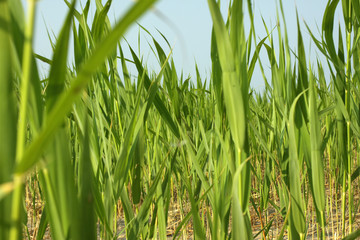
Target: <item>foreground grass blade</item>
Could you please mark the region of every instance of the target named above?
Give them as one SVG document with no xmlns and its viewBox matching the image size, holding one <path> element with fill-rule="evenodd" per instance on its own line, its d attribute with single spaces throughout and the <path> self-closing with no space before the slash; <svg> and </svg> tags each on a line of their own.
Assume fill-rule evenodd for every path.
<svg viewBox="0 0 360 240">
<path fill-rule="evenodd" d="M 96 222 L 95 207 L 95 190 L 93 189 L 95 186 L 95 180 L 93 175 L 93 171 L 90 156 L 90 148 L 89 133 L 91 132 L 88 126 L 88 120 L 86 120 L 85 134 L 83 144 L 83 150 L 79 165 L 80 170 L 79 171 L 80 178 L 79 189 L 79 213 L 77 223 L 81 226 L 77 226 L 76 233 L 78 239 L 86 239 L 93 240 L 97 239 Z"/>
<path fill-rule="evenodd" d="M 240 203 L 240 199 L 238 198 L 239 194 L 238 192 L 239 186 L 237 185 L 241 182 L 239 181 L 240 175 L 240 173 L 245 165 L 246 162 L 243 162 L 238 168 L 235 174 L 233 188 L 233 195 L 232 199 L 233 209 L 233 218 L 232 229 L 233 239 L 239 240 L 246 239 L 253 239 L 252 234 L 251 227 L 249 222 L 246 216 L 246 213 L 243 212 Z"/>
<path fill-rule="evenodd" d="M 31 143 L 24 153 L 23 156 L 16 169 L 17 174 L 21 174 L 27 171 L 37 163 L 45 145 L 49 142 L 57 128 L 59 127 L 67 113 L 71 110 L 73 103 L 79 98 L 80 94 L 90 80 L 92 75 L 93 75 L 100 64 L 102 64 L 106 57 L 113 51 L 121 37 L 132 23 L 150 7 L 156 0 L 150 0 L 148 1 L 139 1 L 131 8 L 102 42 L 98 46 L 90 58 L 84 64 L 76 78 L 72 82 L 70 88 L 64 93 L 60 97 L 47 117 L 47 121 L 36 139 Z"/>
<path fill-rule="evenodd" d="M 245 128 L 246 130 L 245 121 L 245 112 L 241 88 L 236 70 L 233 50 L 227 30 L 222 18 L 218 5 L 214 0 L 209 0 L 208 3 L 213 20 L 217 46 L 221 68 L 222 68 L 223 87 L 225 102 L 225 106 L 227 110 L 230 127 L 236 146 L 239 150 L 243 148 L 245 141 Z"/>
<path fill-rule="evenodd" d="M 75 8 L 76 1 L 73 1 L 69 8 L 69 11 L 57 41 L 54 51 L 53 60 L 51 66 L 49 78 L 48 83 L 46 90 L 46 97 L 47 111 L 50 112 L 52 108 L 65 88 L 67 68 L 67 56 L 68 51 L 64 51 L 64 49 L 68 49 L 69 43 L 70 31 L 71 29 L 73 16 Z"/>
<path fill-rule="evenodd" d="M 289 176 L 291 200 L 291 223 L 295 228 L 301 239 L 305 239 L 305 219 L 304 202 L 302 196 L 301 190 L 300 175 L 300 169 L 298 157 L 298 143 L 296 138 L 295 127 L 295 114 L 296 104 L 304 92 L 302 94 L 298 95 L 295 99 L 291 107 L 289 115 L 289 150 L 290 154 L 289 165 Z"/>
<path fill-rule="evenodd" d="M 27 23 L 24 34 L 25 36 L 23 53 L 22 60 L 22 66 L 21 83 L 20 90 L 21 98 L 20 103 L 19 116 L 17 128 L 16 155 L 15 160 L 16 164 L 19 164 L 23 156 L 25 147 L 27 131 L 26 123 L 28 106 L 27 108 L 28 101 L 29 91 L 32 73 L 32 59 L 33 61 L 32 53 L 33 33 L 34 29 L 35 11 L 36 2 L 29 0 L 28 3 L 28 10 Z M 13 200 L 11 208 L 11 226 L 9 239 L 14 240 L 21 238 L 21 225 L 23 193 L 23 187 L 21 183 L 22 181 L 21 177 L 15 175 L 14 180 L 16 187 L 13 193 Z"/>
<path fill-rule="evenodd" d="M 333 37 L 333 28 L 334 16 L 336 8 L 338 4 L 339 0 L 331 0 L 333 1 L 329 1 L 324 14 L 323 19 L 322 25 L 322 29 L 326 43 L 326 47 L 331 58 L 333 62 L 337 68 L 342 67 L 337 64 L 341 64 L 339 63 L 335 48 Z"/>
<path fill-rule="evenodd" d="M 347 236 L 341 239 L 344 240 L 354 240 L 359 238 L 360 236 L 360 229 L 357 230 Z"/>
<path fill-rule="evenodd" d="M 12 38 L 10 32 L 10 13 L 8 3 L 8 1 L 0 1 L 0 17 L 3 22 L 2 26 L 0 29 L 0 105 L 0 112 L 5 114 L 0 119 L 0 185 L 10 181 L 11 181 L 11 176 L 15 163 L 16 129 L 16 115 L 15 100 L 13 90 L 13 85 L 11 73 L 12 68 L 9 59 L 11 59 L 11 44 Z M 0 199 L 0 222 L 4 224 L 0 224 L 0 239 L 9 239 L 9 227 L 11 222 L 10 215 L 11 204 L 12 204 L 10 194 L 3 199 Z"/>
<path fill-rule="evenodd" d="M 321 145 L 320 122 L 318 114 L 317 103 L 316 98 L 317 100 L 316 87 L 314 77 L 310 66 L 310 75 L 309 108 L 310 130 L 311 154 L 311 169 L 313 189 L 315 204 L 317 208 L 321 215 L 318 221 L 321 225 L 322 231 L 322 238 L 325 239 L 325 194 L 324 171 L 324 165 L 322 160 Z"/>
<path fill-rule="evenodd" d="M 246 45 L 244 37 L 242 21 L 242 1 L 234 1 L 232 8 L 233 19 L 230 37 L 223 21 L 218 5 L 215 0 L 209 0 L 208 3 L 213 21 L 217 47 L 222 73 L 222 83 L 227 117 L 228 119 L 232 137 L 236 147 L 235 151 L 236 157 L 235 162 L 237 166 L 248 157 L 248 137 L 246 124 L 247 114 L 247 91 L 248 89 L 246 59 Z M 250 194 L 249 182 L 250 178 L 250 171 L 247 165 L 240 177 L 241 184 L 240 185 L 239 197 L 243 211 L 246 213 Z"/>
</svg>

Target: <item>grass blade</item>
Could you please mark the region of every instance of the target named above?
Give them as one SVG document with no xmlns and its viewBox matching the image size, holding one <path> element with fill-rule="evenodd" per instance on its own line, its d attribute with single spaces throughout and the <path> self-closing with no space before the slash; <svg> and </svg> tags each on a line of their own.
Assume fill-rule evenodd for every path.
<svg viewBox="0 0 360 240">
<path fill-rule="evenodd" d="M 70 88 L 60 96 L 57 102 L 47 117 L 47 121 L 37 137 L 26 150 L 16 169 L 16 173 L 19 174 L 26 172 L 37 163 L 45 145 L 47 144 L 52 137 L 54 133 L 62 123 L 63 119 L 71 109 L 73 104 L 80 96 L 80 94 L 90 80 L 92 76 L 108 55 L 113 51 L 121 37 L 132 23 L 150 7 L 156 0 L 150 0 L 148 1 L 139 1 L 131 8 L 102 42 L 98 46 L 90 58 L 84 64 L 76 78 L 72 82 Z"/>
</svg>

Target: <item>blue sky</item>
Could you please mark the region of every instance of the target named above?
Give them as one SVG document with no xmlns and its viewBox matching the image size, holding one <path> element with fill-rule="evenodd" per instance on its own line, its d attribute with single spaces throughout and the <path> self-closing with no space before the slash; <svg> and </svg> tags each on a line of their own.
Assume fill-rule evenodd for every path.
<svg viewBox="0 0 360 240">
<path fill-rule="evenodd" d="M 173 54 L 178 73 L 183 70 L 185 75 L 189 74 L 194 76 L 196 62 L 203 77 L 208 78 L 211 69 L 210 48 L 210 44 L 212 23 L 206 0 L 159 0 L 155 7 L 156 11 L 152 10 L 139 19 L 139 23 L 149 30 L 165 49 L 167 49 L 165 44 L 156 29 L 160 30 L 166 37 L 174 48 Z M 46 28 L 57 35 L 60 29 L 67 10 L 65 3 L 61 0 L 38 0 L 35 39 L 34 48 L 36 53 L 51 58 L 51 49 L 46 30 Z M 322 17 L 327 1 L 299 0 L 284 0 L 284 7 L 289 36 L 290 47 L 295 48 L 297 41 L 296 16 L 296 8 L 299 15 L 300 21 L 306 21 L 317 37 L 320 37 L 319 29 L 321 28 Z M 258 39 L 265 37 L 266 35 L 261 18 L 261 15 L 270 29 L 276 24 L 276 8 L 277 0 L 253 0 L 253 8 L 255 16 L 255 26 Z M 158 65 L 148 46 L 148 42 L 151 42 L 151 38 L 144 32 L 140 30 L 141 36 L 141 40 L 140 51 L 150 68 L 157 69 Z M 115 21 L 134 3 L 130 0 L 114 0 L 109 14 L 110 20 Z M 139 27 L 135 25 L 124 35 L 133 48 L 138 49 L 138 41 Z M 302 23 L 301 28 L 305 44 L 307 47 L 307 53 L 311 52 L 311 60 L 316 60 L 316 53 L 313 46 L 309 49 L 310 43 L 310 39 L 304 24 Z M 263 81 L 260 73 L 256 72 L 252 84 L 255 89 L 264 87 Z M 225 17 L 229 0 L 222 0 L 222 11 Z M 261 55 L 264 60 L 264 67 L 267 67 L 265 50 Z M 81 0 L 78 7 L 80 8 L 80 4 L 84 5 L 85 1 Z M 95 11 L 95 3 L 90 10 Z M 337 17 L 341 16 L 338 9 Z M 46 70 L 44 66 L 40 66 L 41 69 Z M 160 12 L 162 17 L 155 13 Z M 250 25 L 245 27 L 249 29 Z"/>
</svg>

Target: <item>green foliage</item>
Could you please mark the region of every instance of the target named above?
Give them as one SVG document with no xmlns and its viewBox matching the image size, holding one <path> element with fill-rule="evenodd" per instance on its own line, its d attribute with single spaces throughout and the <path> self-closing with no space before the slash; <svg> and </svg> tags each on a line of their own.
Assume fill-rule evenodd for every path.
<svg viewBox="0 0 360 240">
<path fill-rule="evenodd" d="M 51 239 L 116 239 L 123 236 L 129 239 L 165 239 L 169 238 L 226 239 L 283 238 L 286 234 L 289 239 L 305 239 L 314 234 L 310 218 L 316 215 L 317 238 L 325 239 L 336 234 L 346 239 L 354 239 L 360 235 L 353 229 L 360 200 L 354 197 L 354 189 L 358 188 L 360 119 L 359 66 L 360 44 L 359 1 L 329 0 L 323 14 L 322 39 L 318 40 L 307 25 L 313 43 L 326 58 L 326 63 L 317 61 L 315 66 L 306 53 L 302 36 L 301 23 L 297 22 L 297 49 L 290 49 L 282 0 L 279 1 L 278 23 L 271 32 L 264 21 L 267 36 L 256 36 L 252 7 L 250 1 L 231 0 L 226 22 L 221 14 L 218 0 L 207 0 L 213 23 L 211 46 L 212 69 L 210 83 L 204 82 L 195 65 L 196 76 L 185 78 L 176 67 L 168 40 L 159 32 L 167 46 L 162 46 L 150 32 L 141 26 L 141 31 L 152 38 L 150 45 L 160 65 L 160 72 L 149 71 L 140 54 L 120 40 L 128 28 L 157 1 L 153 0 L 137 1 L 112 28 L 107 14 L 113 1 L 88 0 L 81 11 L 76 8 L 76 1 L 64 1 L 69 10 L 61 31 L 54 44 L 52 60 L 33 53 L 32 42 L 36 1 L 30 0 L 26 22 L 20 0 L 0 0 L 0 110 L 2 114 L 0 118 L 0 239 L 20 239 L 29 235 L 33 227 L 27 219 L 38 217 L 38 231 L 31 234 L 38 239 L 44 238 L 50 225 Z M 257 63 L 264 76 L 265 88 L 261 94 L 253 91 L 250 85 Z M 347 29 L 339 29 L 339 36 L 334 36 L 334 15 L 339 6 L 343 11 L 343 20 Z M 49 64 L 50 72 L 40 79 L 35 58 Z M 260 51 L 265 51 L 271 68 L 270 77 L 264 74 Z M 72 39 L 74 43 L 74 65 L 69 67 L 67 47 Z M 251 27 L 247 35 L 244 25 L 245 14 L 250 15 Z M 341 220 L 332 211 L 339 208 L 341 202 Z M 94 18 L 89 18 L 92 3 L 95 9 Z M 129 48 L 130 56 L 124 56 L 123 48 Z M 35 213 L 38 203 L 42 208 L 41 214 Z M 329 75 L 323 68 L 324 63 L 330 67 Z M 135 74 L 128 71 L 130 65 L 135 67 Z"/>
</svg>

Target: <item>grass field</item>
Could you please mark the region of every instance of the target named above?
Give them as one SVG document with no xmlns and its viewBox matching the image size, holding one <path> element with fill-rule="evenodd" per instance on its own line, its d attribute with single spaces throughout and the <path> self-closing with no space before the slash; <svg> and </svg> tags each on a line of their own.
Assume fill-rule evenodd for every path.
<svg viewBox="0 0 360 240">
<path fill-rule="evenodd" d="M 144 13 L 150 10 L 156 0 L 139 0 L 112 27 L 107 14 L 113 1 L 88 1 L 81 11 L 75 8 L 76 1 L 66 2 L 69 10 L 60 33 L 53 44 L 53 57 L 48 59 L 33 52 L 33 35 L 36 0 L 28 0 L 25 14 L 21 0 L 5 0 L 0 2 L 0 239 L 250 239 L 355 239 L 360 236 L 359 196 L 360 176 L 359 138 L 360 134 L 360 0 L 330 0 L 323 11 L 322 37 L 317 39 L 312 33 L 315 29 L 307 28 L 313 44 L 326 61 L 307 55 L 299 26 L 286 26 L 281 0 L 278 1 L 278 22 L 274 27 L 263 23 L 268 33 L 259 41 L 256 32 L 251 4 L 238 0 L 231 1 L 225 23 L 216 0 L 207 0 L 213 23 L 210 53 L 212 62 L 211 77 L 206 82 L 200 75 L 185 77 L 172 59 L 171 46 L 166 39 L 155 39 L 148 31 L 152 48 L 161 68 L 158 73 L 148 68 L 142 57 L 122 39 L 127 29 Z M 258 94 L 250 87 L 256 63 L 262 73 L 265 89 Z M 297 48 L 289 48 L 287 27 L 298 28 Z M 334 21 L 335 9 L 342 7 L 344 29 Z M 74 41 L 73 64 L 67 64 L 70 37 Z M 40 77 L 37 64 L 41 61 L 50 68 L 45 77 Z M 269 62 L 272 74 L 264 74 L 264 60 Z M 90 4 L 95 4 L 94 19 L 88 19 Z M 244 26 L 244 10 L 252 26 Z M 260 51 L 265 52 L 268 59 L 259 58 Z M 122 49 L 130 49 L 130 55 L 125 57 Z M 127 71 L 130 66 L 135 67 L 136 73 Z M 159 40 L 165 40 L 169 46 L 159 44 Z"/>
</svg>

